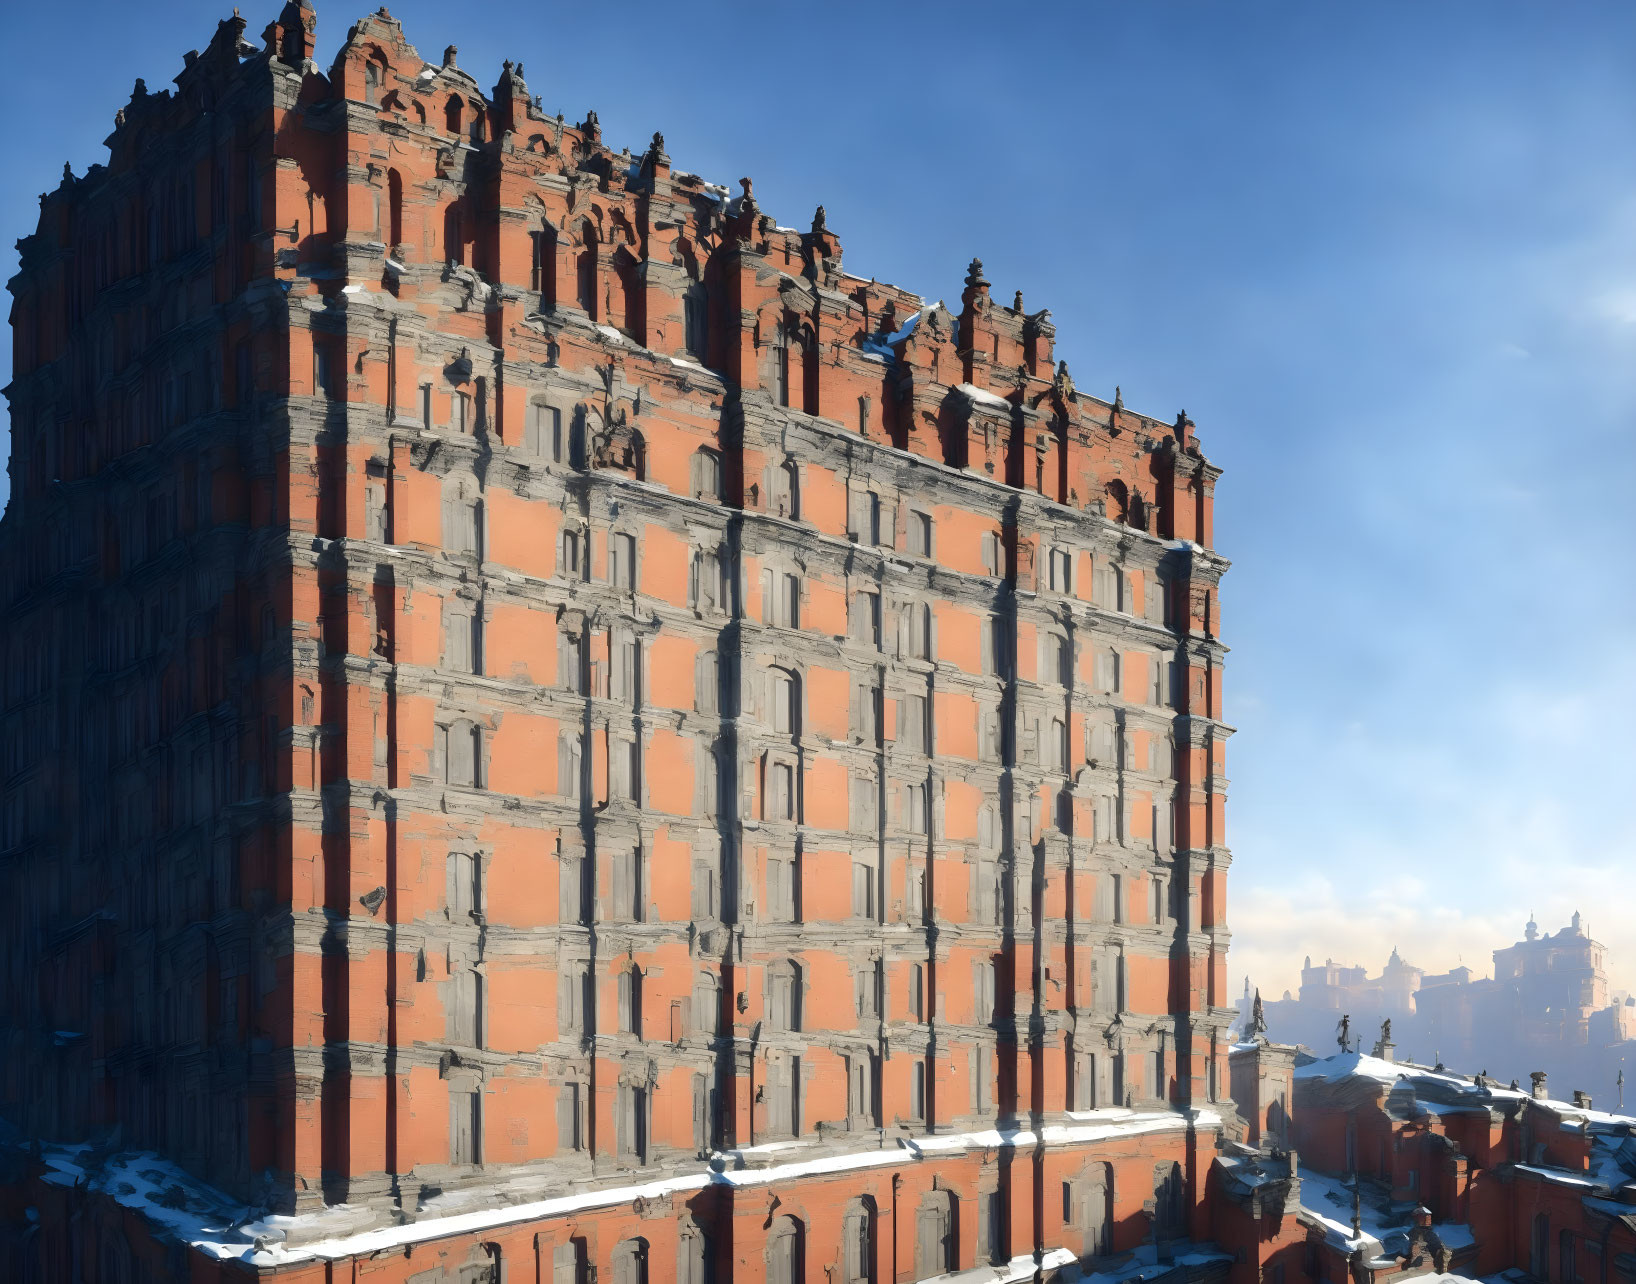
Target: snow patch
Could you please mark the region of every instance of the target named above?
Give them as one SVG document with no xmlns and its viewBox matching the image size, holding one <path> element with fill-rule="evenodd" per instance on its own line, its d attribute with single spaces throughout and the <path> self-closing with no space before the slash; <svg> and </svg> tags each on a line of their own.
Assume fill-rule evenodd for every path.
<svg viewBox="0 0 1636 1284">
<path fill-rule="evenodd" d="M 956 384 L 956 389 L 975 403 L 1009 412 L 1013 409 L 1013 404 L 1002 396 L 968 383 Z"/>
<path fill-rule="evenodd" d="M 1387 1086 L 1395 1084 L 1405 1073 L 1404 1066 L 1360 1053 L 1344 1053 L 1296 1067 L 1293 1073 L 1296 1079 L 1309 1079 L 1321 1082 L 1336 1082 L 1355 1077 L 1371 1079 Z"/>
</svg>

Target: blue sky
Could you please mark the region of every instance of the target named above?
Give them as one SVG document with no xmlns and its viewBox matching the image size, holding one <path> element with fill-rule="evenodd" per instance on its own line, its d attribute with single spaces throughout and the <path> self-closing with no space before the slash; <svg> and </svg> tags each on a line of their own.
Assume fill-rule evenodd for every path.
<svg viewBox="0 0 1636 1284">
<path fill-rule="evenodd" d="M 1050 306 L 1078 386 L 1166 419 L 1185 406 L 1224 476 L 1218 495 L 1217 545 L 1235 563 L 1223 590 L 1229 720 L 1232 966 L 1273 994 L 1295 985 L 1302 954 L 1379 964 L 1394 945 L 1423 966 L 1488 965 L 1489 950 L 1514 939 L 1530 909 L 1552 927 L 1579 907 L 1612 950 L 1616 983 L 1636 986 L 1636 863 L 1629 812 L 1636 682 L 1632 581 L 1636 300 L 1636 6 L 1479 3 L 830 4 L 432 4 L 392 5 L 425 58 L 457 42 L 460 64 L 491 85 L 504 58 L 520 59 L 545 108 L 577 119 L 594 106 L 611 143 L 639 148 L 660 128 L 676 165 L 726 184 L 748 173 L 765 210 L 799 224 L 822 202 L 852 270 L 951 300 L 974 253 L 1002 298 L 1020 287 L 1031 307 Z M 135 76 L 163 88 L 229 6 L 82 3 L 14 6 L 4 25 L 13 54 L 0 85 L 3 273 L 15 270 L 12 240 L 34 226 L 37 194 L 94 161 Z M 319 4 L 321 62 L 366 7 Z M 254 37 L 278 11 L 265 2 L 244 8 Z"/>
</svg>

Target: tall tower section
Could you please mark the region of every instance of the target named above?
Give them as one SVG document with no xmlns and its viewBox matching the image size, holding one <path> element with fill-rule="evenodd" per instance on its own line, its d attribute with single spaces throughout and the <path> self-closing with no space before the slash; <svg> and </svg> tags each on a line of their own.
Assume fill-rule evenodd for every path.
<svg viewBox="0 0 1636 1284">
<path fill-rule="evenodd" d="M 976 260 L 952 306 L 850 273 L 823 208 L 799 231 L 762 212 L 749 178 L 726 190 L 673 167 L 662 138 L 615 151 L 596 122 L 543 115 L 515 63 L 486 91 L 449 50 L 428 63 L 384 9 L 353 25 L 328 69 L 314 64 L 315 14 L 293 1 L 255 43 L 235 15 L 162 94 L 138 85 L 109 140 L 110 160 L 44 197 L 13 291 L 12 500 L 0 526 L 3 799 L 0 803 L 0 1113 L 46 1146 L 94 1139 L 99 1163 L 153 1150 L 186 1191 L 263 1211 L 213 1239 L 153 1223 L 209 1260 L 291 1269 L 402 1252 L 382 1278 L 498 1278 L 686 1278 L 918 1280 L 986 1264 L 1047 1268 L 1203 1231 L 1204 1181 L 1227 1097 L 1225 738 L 1213 495 L 1216 477 L 1185 414 L 1159 421 L 1076 388 L 1048 312 L 997 299 Z M 91 1169 L 87 1216 L 118 1227 L 119 1183 Z M 41 1252 L 72 1238 L 47 1217 Z"/>
</svg>

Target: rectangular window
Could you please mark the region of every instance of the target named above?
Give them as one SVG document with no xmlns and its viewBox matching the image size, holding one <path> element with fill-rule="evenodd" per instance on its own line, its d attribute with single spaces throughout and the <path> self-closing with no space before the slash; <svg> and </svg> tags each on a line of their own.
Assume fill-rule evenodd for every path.
<svg viewBox="0 0 1636 1284">
<path fill-rule="evenodd" d="M 585 1279 L 583 1247 L 581 1240 L 572 1240 L 553 1248 L 552 1284 L 584 1284 Z"/>
<path fill-rule="evenodd" d="M 877 960 L 870 965 L 854 972 L 854 992 L 856 1013 L 860 1020 L 869 1021 L 879 1020 L 879 996 L 881 980 L 881 963 Z"/>
<path fill-rule="evenodd" d="M 933 522 L 929 514 L 916 510 L 911 510 L 907 522 L 907 551 L 913 556 L 931 557 L 933 548 Z"/>
<path fill-rule="evenodd" d="M 794 775 L 792 765 L 781 762 L 770 763 L 768 779 L 768 804 L 766 818 L 770 820 L 794 820 Z"/>
<path fill-rule="evenodd" d="M 640 704 L 640 657 L 639 644 L 635 638 L 626 636 L 616 639 L 613 646 L 612 667 L 612 697 L 634 704 Z"/>
<path fill-rule="evenodd" d="M 591 978 L 587 967 L 583 962 L 570 965 L 561 975 L 559 982 L 559 1024 L 564 1034 L 577 1037 L 587 1033 L 586 1014 L 592 1009 Z"/>
<path fill-rule="evenodd" d="M 627 849 L 614 854 L 612 868 L 613 907 L 616 918 L 630 922 L 643 921 L 644 889 L 644 863 L 640 849 Z"/>
<path fill-rule="evenodd" d="M 979 1191 L 977 1205 L 977 1259 L 980 1264 L 989 1265 L 1002 1263 L 1001 1206 L 998 1191 Z"/>
<path fill-rule="evenodd" d="M 716 899 L 714 870 L 707 864 L 695 864 L 693 868 L 690 911 L 695 920 L 709 919 L 716 916 Z"/>
<path fill-rule="evenodd" d="M 876 876 L 874 866 L 866 862 L 856 860 L 853 864 L 853 913 L 855 917 L 872 919 L 876 916 L 875 903 Z"/>
<path fill-rule="evenodd" d="M 795 921 L 797 906 L 795 866 L 793 860 L 771 857 L 767 862 L 768 914 L 775 921 Z"/>
<path fill-rule="evenodd" d="M 558 1102 L 558 1150 L 577 1152 L 584 1149 L 583 1119 L 583 1099 L 584 1085 L 577 1082 L 568 1082 L 560 1086 Z"/>
<path fill-rule="evenodd" d="M 469 434 L 471 430 L 471 397 L 463 392 L 453 392 L 451 396 L 451 430 L 461 434 Z"/>
<path fill-rule="evenodd" d="M 719 1023 L 720 992 L 715 982 L 710 977 L 702 977 L 696 982 L 693 993 L 693 1020 L 695 1030 L 702 1034 L 713 1034 L 718 1031 Z"/>
<path fill-rule="evenodd" d="M 609 539 L 609 583 L 619 589 L 630 591 L 634 589 L 636 548 L 634 535 L 626 533 L 615 533 Z"/>
<path fill-rule="evenodd" d="M 451 1118 L 450 1162 L 456 1164 L 476 1164 L 481 1162 L 481 1094 L 477 1092 L 452 1090 L 449 1095 Z"/>
<path fill-rule="evenodd" d="M 562 411 L 557 407 L 542 403 L 533 403 L 529 406 L 525 425 L 524 450 L 537 457 L 559 463 L 563 462 Z"/>
<path fill-rule="evenodd" d="M 641 1037 L 641 974 L 633 968 L 627 968 L 620 972 L 618 979 L 618 1019 L 620 1032 Z"/>
<path fill-rule="evenodd" d="M 647 1122 L 647 1088 L 638 1085 L 619 1084 L 617 1098 L 617 1144 L 621 1159 L 643 1164 L 646 1160 Z"/>
<path fill-rule="evenodd" d="M 447 628 L 446 663 L 448 668 L 456 672 L 474 674 L 481 674 L 481 657 L 482 623 L 480 616 L 452 614 L 448 617 Z"/>
<path fill-rule="evenodd" d="M 559 763 L 558 792 L 561 797 L 573 800 L 581 796 L 583 773 L 583 757 L 578 733 L 567 733 L 559 743 Z"/>
<path fill-rule="evenodd" d="M 930 787 L 926 782 L 908 785 L 905 790 L 906 802 L 906 827 L 911 834 L 924 835 L 930 832 L 929 817 L 930 813 L 929 794 Z"/>
<path fill-rule="evenodd" d="M 562 537 L 562 574 L 569 579 L 581 579 L 588 578 L 586 571 L 589 559 L 585 556 L 586 548 L 586 535 L 582 530 L 571 529 L 564 531 Z"/>
<path fill-rule="evenodd" d="M 985 571 L 992 576 L 998 576 L 1004 573 L 1005 567 L 1004 552 L 1000 534 L 994 531 L 983 532 L 981 543 L 982 563 Z"/>
<path fill-rule="evenodd" d="M 421 415 L 423 428 L 429 431 L 434 427 L 433 408 L 433 389 L 430 383 L 420 384 L 421 402 Z"/>
<path fill-rule="evenodd" d="M 848 1108 L 850 1120 L 867 1127 L 873 1125 L 875 1118 L 875 1070 L 873 1057 L 866 1053 L 860 1053 L 847 1057 L 849 1098 Z"/>
<path fill-rule="evenodd" d="M 446 860 L 446 900 L 450 920 L 461 921 L 481 913 L 483 906 L 481 877 L 482 873 L 482 860 L 474 853 L 450 852 Z"/>
<path fill-rule="evenodd" d="M 926 1116 L 926 1083 L 925 1064 L 923 1060 L 916 1060 L 911 1067 L 910 1094 L 910 1117 L 917 1121 L 923 1121 Z"/>
<path fill-rule="evenodd" d="M 850 827 L 855 831 L 866 833 L 876 833 L 879 826 L 878 801 L 878 789 L 874 778 L 855 776 L 850 780 Z"/>
<path fill-rule="evenodd" d="M 910 694 L 901 702 L 903 724 L 900 737 L 903 747 L 918 753 L 928 753 L 930 749 L 928 702 L 924 696 Z"/>
<path fill-rule="evenodd" d="M 587 898 L 586 862 L 582 853 L 564 852 L 559 859 L 559 918 L 564 923 L 578 924 L 586 921 Z"/>
<path fill-rule="evenodd" d="M 1049 587 L 1053 592 L 1066 593 L 1071 592 L 1072 566 L 1072 553 L 1067 549 L 1052 549 L 1049 556 Z"/>
<path fill-rule="evenodd" d="M 482 1010 L 482 975 L 472 968 L 455 971 L 448 984 L 451 991 L 451 1002 L 448 1014 L 448 1038 L 451 1043 L 460 1046 L 483 1047 Z"/>
<path fill-rule="evenodd" d="M 860 591 L 853 596 L 852 636 L 854 640 L 878 650 L 881 644 L 881 602 L 879 593 L 871 591 Z"/>
<path fill-rule="evenodd" d="M 770 981 L 770 991 L 768 1009 L 768 1023 L 773 1030 L 791 1031 L 800 1029 L 798 1014 L 797 979 L 787 965 L 778 965 L 773 971 Z"/>
<path fill-rule="evenodd" d="M 919 964 L 912 964 L 909 975 L 909 1013 L 911 1020 L 918 1022 L 924 1021 L 924 967 Z"/>
<path fill-rule="evenodd" d="M 696 681 L 695 702 L 696 710 L 703 714 L 717 714 L 719 706 L 718 693 L 719 678 L 718 661 L 715 652 L 707 652 L 700 656 Z"/>
<path fill-rule="evenodd" d="M 986 1025 L 991 1023 L 995 1015 L 996 993 L 996 983 L 995 968 L 992 961 L 984 960 L 974 964 L 974 996 L 977 1024 Z"/>
<path fill-rule="evenodd" d="M 314 365 L 314 391 L 316 396 L 327 399 L 333 399 L 331 358 L 329 342 L 315 339 L 313 351 Z"/>
<path fill-rule="evenodd" d="M 801 597 L 800 580 L 796 575 L 786 573 L 781 576 L 779 582 L 779 594 L 777 623 L 790 628 L 799 628 L 801 615 Z"/>
</svg>

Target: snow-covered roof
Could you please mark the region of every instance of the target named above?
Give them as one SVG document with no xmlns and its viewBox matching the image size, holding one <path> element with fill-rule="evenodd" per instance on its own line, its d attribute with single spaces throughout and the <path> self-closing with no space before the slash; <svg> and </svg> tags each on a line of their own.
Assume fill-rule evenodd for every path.
<svg viewBox="0 0 1636 1284">
<path fill-rule="evenodd" d="M 1332 1083 L 1354 1078 L 1370 1079 L 1388 1086 L 1394 1084 L 1404 1073 L 1404 1066 L 1360 1053 L 1350 1052 L 1316 1060 L 1296 1067 L 1293 1072 L 1295 1079 Z"/>
</svg>

